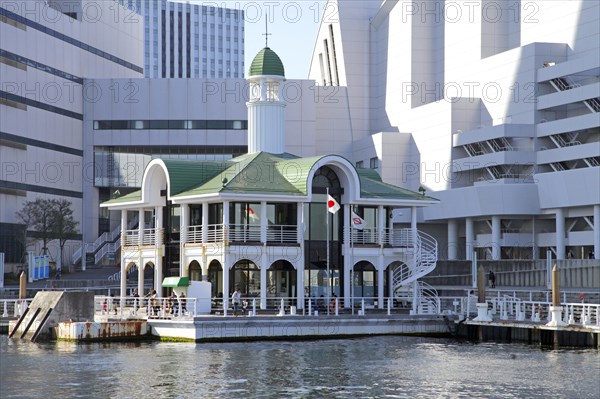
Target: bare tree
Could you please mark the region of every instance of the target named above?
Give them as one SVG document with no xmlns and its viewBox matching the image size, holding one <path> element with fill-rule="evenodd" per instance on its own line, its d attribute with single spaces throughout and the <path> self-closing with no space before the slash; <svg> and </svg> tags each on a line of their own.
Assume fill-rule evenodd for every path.
<svg viewBox="0 0 600 399">
<path fill-rule="evenodd" d="M 17 219 L 24 225 L 24 229 L 23 236 L 19 238 L 25 247 L 33 240 L 41 240 L 43 244 L 42 253 L 45 256 L 48 252 L 48 243 L 55 239 L 58 240 L 60 249 L 58 256 L 57 270 L 62 269 L 62 257 L 65 243 L 71 239 L 76 239 L 78 221 L 77 223 L 74 219 L 70 201 L 66 200 L 44 199 L 39 198 L 34 201 L 26 201 L 20 211 L 16 212 Z M 35 232 L 34 238 L 28 237 L 28 231 Z"/>
<path fill-rule="evenodd" d="M 50 215 L 51 227 L 51 236 L 59 241 L 59 255 L 57 265 L 57 270 L 62 270 L 62 262 L 63 250 L 66 242 L 71 239 L 76 239 L 77 229 L 78 222 L 73 219 L 73 211 L 71 207 L 72 203 L 67 200 L 64 199 L 60 200 L 53 200 L 53 207 Z"/>
<path fill-rule="evenodd" d="M 17 218 L 25 224 L 24 241 L 27 244 L 27 231 L 30 229 L 36 232 L 36 238 L 43 242 L 42 253 L 46 256 L 48 249 L 48 243 L 53 240 L 51 229 L 51 221 L 50 216 L 54 207 L 54 200 L 44 199 L 39 198 L 34 201 L 26 201 L 24 204 L 22 209 L 16 213 Z"/>
</svg>

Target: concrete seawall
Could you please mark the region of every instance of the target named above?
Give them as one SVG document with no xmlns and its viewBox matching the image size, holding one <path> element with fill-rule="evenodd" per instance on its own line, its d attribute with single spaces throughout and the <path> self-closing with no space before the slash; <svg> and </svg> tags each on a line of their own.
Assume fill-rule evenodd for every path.
<svg viewBox="0 0 600 399">
<path fill-rule="evenodd" d="M 441 316 L 354 316 L 309 318 L 308 317 L 261 317 L 249 318 L 197 317 L 192 320 L 182 320 L 178 321 L 166 320 L 148 320 L 152 334 L 162 340 L 175 340 L 200 342 L 221 341 L 243 341 L 273 339 L 309 339 L 336 338 L 354 336 L 398 334 L 396 335 L 437 335 L 441 336 L 450 335 L 450 330 L 445 319 Z"/>
</svg>

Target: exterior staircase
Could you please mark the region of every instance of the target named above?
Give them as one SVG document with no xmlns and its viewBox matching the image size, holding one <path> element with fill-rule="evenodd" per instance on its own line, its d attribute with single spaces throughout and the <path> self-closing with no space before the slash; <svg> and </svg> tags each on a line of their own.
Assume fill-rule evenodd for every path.
<svg viewBox="0 0 600 399">
<path fill-rule="evenodd" d="M 394 297 L 400 300 L 412 301 L 412 314 L 438 314 L 441 312 L 440 303 L 437 292 L 434 288 L 418 279 L 428 274 L 434 270 L 436 266 L 438 249 L 436 240 L 431 236 L 425 233 L 418 231 L 413 239 L 413 250 L 412 255 L 406 263 L 401 263 L 392 270 L 393 276 L 392 280 Z"/>
<path fill-rule="evenodd" d="M 81 247 L 73 254 L 72 261 L 75 264 L 81 262 L 85 246 L 86 255 L 89 263 L 91 260 L 91 256 L 93 256 L 93 264 L 96 265 L 100 263 L 108 253 L 115 253 L 121 248 L 121 228 L 119 224 L 112 232 L 106 232 L 101 235 L 91 244 L 85 244 Z M 133 229 L 138 223 L 137 218 L 128 223 L 128 229 Z"/>
</svg>

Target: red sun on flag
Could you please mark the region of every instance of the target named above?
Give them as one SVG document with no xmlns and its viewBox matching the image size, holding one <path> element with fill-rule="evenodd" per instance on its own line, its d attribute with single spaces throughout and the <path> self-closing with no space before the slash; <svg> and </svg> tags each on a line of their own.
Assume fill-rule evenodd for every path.
<svg viewBox="0 0 600 399">
<path fill-rule="evenodd" d="M 329 195 L 328 196 L 328 197 L 327 203 L 328 211 L 334 214 L 340 209 L 340 206 L 334 198 Z"/>
</svg>

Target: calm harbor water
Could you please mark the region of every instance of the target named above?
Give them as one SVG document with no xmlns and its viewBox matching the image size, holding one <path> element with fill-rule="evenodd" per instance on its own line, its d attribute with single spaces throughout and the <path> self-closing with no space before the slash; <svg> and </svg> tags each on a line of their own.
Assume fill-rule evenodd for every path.
<svg viewBox="0 0 600 399">
<path fill-rule="evenodd" d="M 534 346 L 490 343 L 474 344 L 450 340 L 393 336 L 338 340 L 282 342 L 222 343 L 199 344 L 150 342 L 97 344 L 51 343 L 36 344 L 11 341 L 4 334 L 0 339 L 0 398 L 301 398 L 600 398 L 600 353 L 596 350 L 542 350 Z"/>
</svg>

